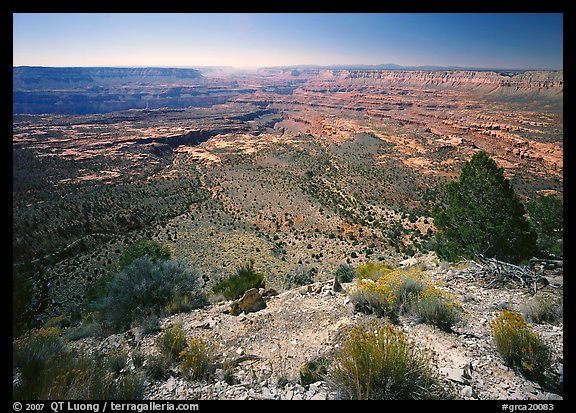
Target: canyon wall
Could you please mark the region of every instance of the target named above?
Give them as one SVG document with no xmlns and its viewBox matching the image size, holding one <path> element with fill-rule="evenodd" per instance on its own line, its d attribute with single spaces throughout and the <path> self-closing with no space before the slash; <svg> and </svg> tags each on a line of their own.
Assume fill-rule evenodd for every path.
<svg viewBox="0 0 576 413">
<path fill-rule="evenodd" d="M 520 72 L 472 71 L 425 71 L 403 70 L 312 70 L 300 72 L 299 76 L 307 76 L 315 85 L 319 82 L 340 87 L 351 87 L 366 86 L 396 88 L 409 87 L 416 88 L 465 90 L 475 94 L 486 95 L 495 94 L 504 95 L 540 94 L 546 97 L 562 97 L 563 91 L 563 71 L 528 71 Z"/>
</svg>

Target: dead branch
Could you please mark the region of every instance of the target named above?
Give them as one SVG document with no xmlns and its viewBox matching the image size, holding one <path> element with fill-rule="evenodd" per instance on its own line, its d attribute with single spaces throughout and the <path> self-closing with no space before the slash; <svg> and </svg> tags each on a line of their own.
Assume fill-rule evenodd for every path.
<svg viewBox="0 0 576 413">
<path fill-rule="evenodd" d="M 550 269 L 563 268 L 563 260 L 547 259 L 539 259 L 535 257 L 532 257 L 529 261 L 529 267 L 533 267 L 537 264 L 542 264 L 544 269 Z"/>
<path fill-rule="evenodd" d="M 471 264 L 466 272 L 472 275 L 476 278 L 482 278 L 486 280 L 486 287 L 504 287 L 510 284 L 516 285 L 523 288 L 529 288 L 531 293 L 535 294 L 538 288 L 548 285 L 547 279 L 537 274 L 534 270 L 532 264 L 525 267 L 501 261 L 494 258 L 487 258 L 480 256 L 477 260 L 467 261 Z"/>
</svg>

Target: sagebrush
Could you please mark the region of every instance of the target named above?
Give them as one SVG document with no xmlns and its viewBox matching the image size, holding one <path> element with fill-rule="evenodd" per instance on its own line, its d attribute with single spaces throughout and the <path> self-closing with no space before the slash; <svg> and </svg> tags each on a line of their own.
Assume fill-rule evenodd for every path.
<svg viewBox="0 0 576 413">
<path fill-rule="evenodd" d="M 188 296 L 187 307 L 192 308 L 197 308 L 207 305 L 208 301 L 201 287 L 199 274 L 197 270 L 179 261 L 171 260 L 166 261 L 162 260 L 154 261 L 147 255 L 136 259 L 113 278 L 106 286 L 106 295 L 99 303 L 100 313 L 104 322 L 116 331 L 128 328 L 133 321 L 147 316 L 163 314 L 166 306 L 176 297 L 183 296 Z"/>
</svg>

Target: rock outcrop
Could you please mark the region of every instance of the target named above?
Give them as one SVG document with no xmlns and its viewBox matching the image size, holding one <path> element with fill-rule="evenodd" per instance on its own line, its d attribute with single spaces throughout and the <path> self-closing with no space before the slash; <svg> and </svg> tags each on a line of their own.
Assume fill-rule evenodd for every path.
<svg viewBox="0 0 576 413">
<path fill-rule="evenodd" d="M 236 316 L 242 313 L 246 314 L 249 313 L 258 311 L 266 308 L 266 304 L 263 298 L 258 289 L 254 288 L 251 288 L 244 293 L 241 298 L 232 302 L 230 305 L 229 313 Z"/>
</svg>

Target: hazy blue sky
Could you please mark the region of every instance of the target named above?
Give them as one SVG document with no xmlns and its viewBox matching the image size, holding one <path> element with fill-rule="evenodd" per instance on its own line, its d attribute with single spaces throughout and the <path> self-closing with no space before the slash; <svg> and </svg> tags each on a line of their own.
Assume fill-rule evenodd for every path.
<svg viewBox="0 0 576 413">
<path fill-rule="evenodd" d="M 13 15 L 13 64 L 51 66 L 194 66 L 221 65 L 239 67 L 252 67 L 306 64 L 373 64 L 428 65 L 520 69 L 550 68 L 563 69 L 563 14 L 347 14 L 132 14 L 39 14 L 21 13 Z"/>
</svg>

